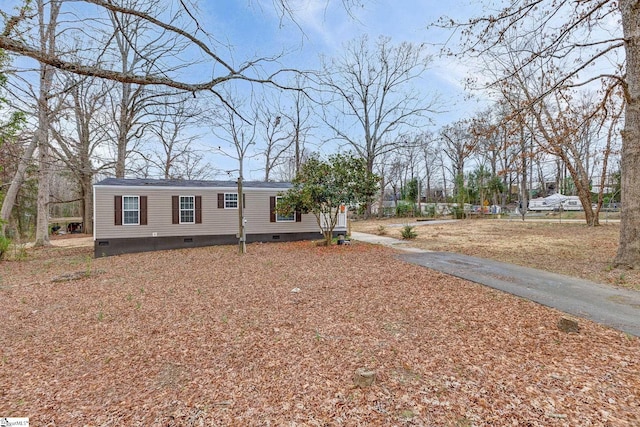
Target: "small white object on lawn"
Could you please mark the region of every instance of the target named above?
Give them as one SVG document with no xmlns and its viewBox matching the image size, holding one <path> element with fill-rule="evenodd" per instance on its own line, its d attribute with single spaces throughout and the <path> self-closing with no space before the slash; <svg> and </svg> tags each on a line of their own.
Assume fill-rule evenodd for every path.
<svg viewBox="0 0 640 427">
<path fill-rule="evenodd" d="M 301 289 L 297 287 L 295 289 L 294 287 L 291 291 L 291 293 L 300 293 L 301 291 Z"/>
</svg>

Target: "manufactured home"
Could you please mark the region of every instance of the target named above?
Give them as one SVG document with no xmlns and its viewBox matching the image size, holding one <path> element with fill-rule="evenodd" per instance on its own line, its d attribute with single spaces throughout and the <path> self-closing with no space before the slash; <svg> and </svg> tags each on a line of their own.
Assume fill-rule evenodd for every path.
<svg viewBox="0 0 640 427">
<path fill-rule="evenodd" d="M 314 215 L 297 212 L 284 216 L 275 211 L 279 195 L 291 188 L 291 183 L 255 182 L 243 182 L 243 198 L 239 201 L 237 183 L 232 181 L 209 181 L 108 178 L 94 185 L 94 252 L 96 257 L 127 253 L 237 243 L 239 230 L 239 203 L 242 203 L 246 238 L 247 242 L 270 242 L 317 239 L 322 237 L 321 230 Z M 346 233 L 346 211 L 340 214 L 334 233 Z"/>
</svg>

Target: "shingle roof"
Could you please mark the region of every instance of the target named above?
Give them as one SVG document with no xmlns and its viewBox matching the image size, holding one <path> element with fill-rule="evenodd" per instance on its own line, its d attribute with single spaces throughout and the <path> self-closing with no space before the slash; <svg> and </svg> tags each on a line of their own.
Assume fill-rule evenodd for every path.
<svg viewBox="0 0 640 427">
<path fill-rule="evenodd" d="M 220 181 L 198 180 L 153 179 L 141 178 L 107 178 L 95 184 L 97 186 L 123 186 L 140 187 L 144 186 L 167 187 L 183 187 L 188 188 L 197 187 L 228 188 L 237 186 L 237 181 Z M 283 189 L 291 188 L 291 183 L 286 182 L 243 181 L 243 186 L 248 188 Z"/>
</svg>

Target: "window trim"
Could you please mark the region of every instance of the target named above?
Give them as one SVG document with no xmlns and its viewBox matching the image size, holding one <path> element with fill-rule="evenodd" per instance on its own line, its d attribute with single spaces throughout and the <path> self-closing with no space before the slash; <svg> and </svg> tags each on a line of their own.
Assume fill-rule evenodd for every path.
<svg viewBox="0 0 640 427">
<path fill-rule="evenodd" d="M 141 225 L 141 210 L 140 195 L 122 195 L 122 226 L 136 226 Z M 125 200 L 129 198 L 135 198 L 137 201 L 137 209 L 125 209 Z M 137 222 L 134 223 L 130 222 L 126 222 L 127 218 L 126 212 L 133 212 L 137 212 Z"/>
<path fill-rule="evenodd" d="M 275 222 L 282 223 L 297 222 L 296 219 L 296 212 L 292 211 L 290 215 L 286 217 L 288 219 L 283 219 L 277 210 L 278 202 L 279 199 L 284 198 L 281 196 L 276 196 L 275 203 Z"/>
<path fill-rule="evenodd" d="M 196 195 L 180 195 L 178 199 L 178 206 L 179 224 L 196 224 Z M 183 209 L 182 202 L 183 198 L 191 198 L 191 203 L 192 209 Z M 192 212 L 192 221 L 183 221 L 183 212 Z"/>
<path fill-rule="evenodd" d="M 238 193 L 236 192 L 230 193 L 232 192 L 228 193 L 224 193 L 224 209 L 238 209 L 239 204 L 239 200 Z M 227 195 L 232 196 L 230 195 L 235 195 L 235 200 L 227 200 Z M 235 203 L 236 207 L 230 206 L 228 206 L 228 203 Z"/>
</svg>

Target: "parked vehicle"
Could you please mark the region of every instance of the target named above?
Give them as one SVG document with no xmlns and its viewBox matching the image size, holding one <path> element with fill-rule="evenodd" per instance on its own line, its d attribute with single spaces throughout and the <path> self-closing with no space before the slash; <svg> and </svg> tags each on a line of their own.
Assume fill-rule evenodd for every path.
<svg viewBox="0 0 640 427">
<path fill-rule="evenodd" d="M 579 199 L 579 197 L 575 196 L 568 196 L 567 199 L 562 202 L 562 209 L 566 211 L 582 211 L 584 210 L 582 205 Z"/>
<path fill-rule="evenodd" d="M 556 204 L 549 203 L 544 199 L 546 198 L 538 198 L 534 199 L 530 199 L 528 206 L 528 210 L 533 211 L 552 211 L 556 205 Z"/>
<path fill-rule="evenodd" d="M 583 209 L 582 205 L 578 196 L 567 196 L 560 194 L 554 194 L 547 197 L 532 199 L 529 201 L 528 210 L 533 211 L 557 211 L 561 209 L 565 211 L 582 211 Z"/>
</svg>

